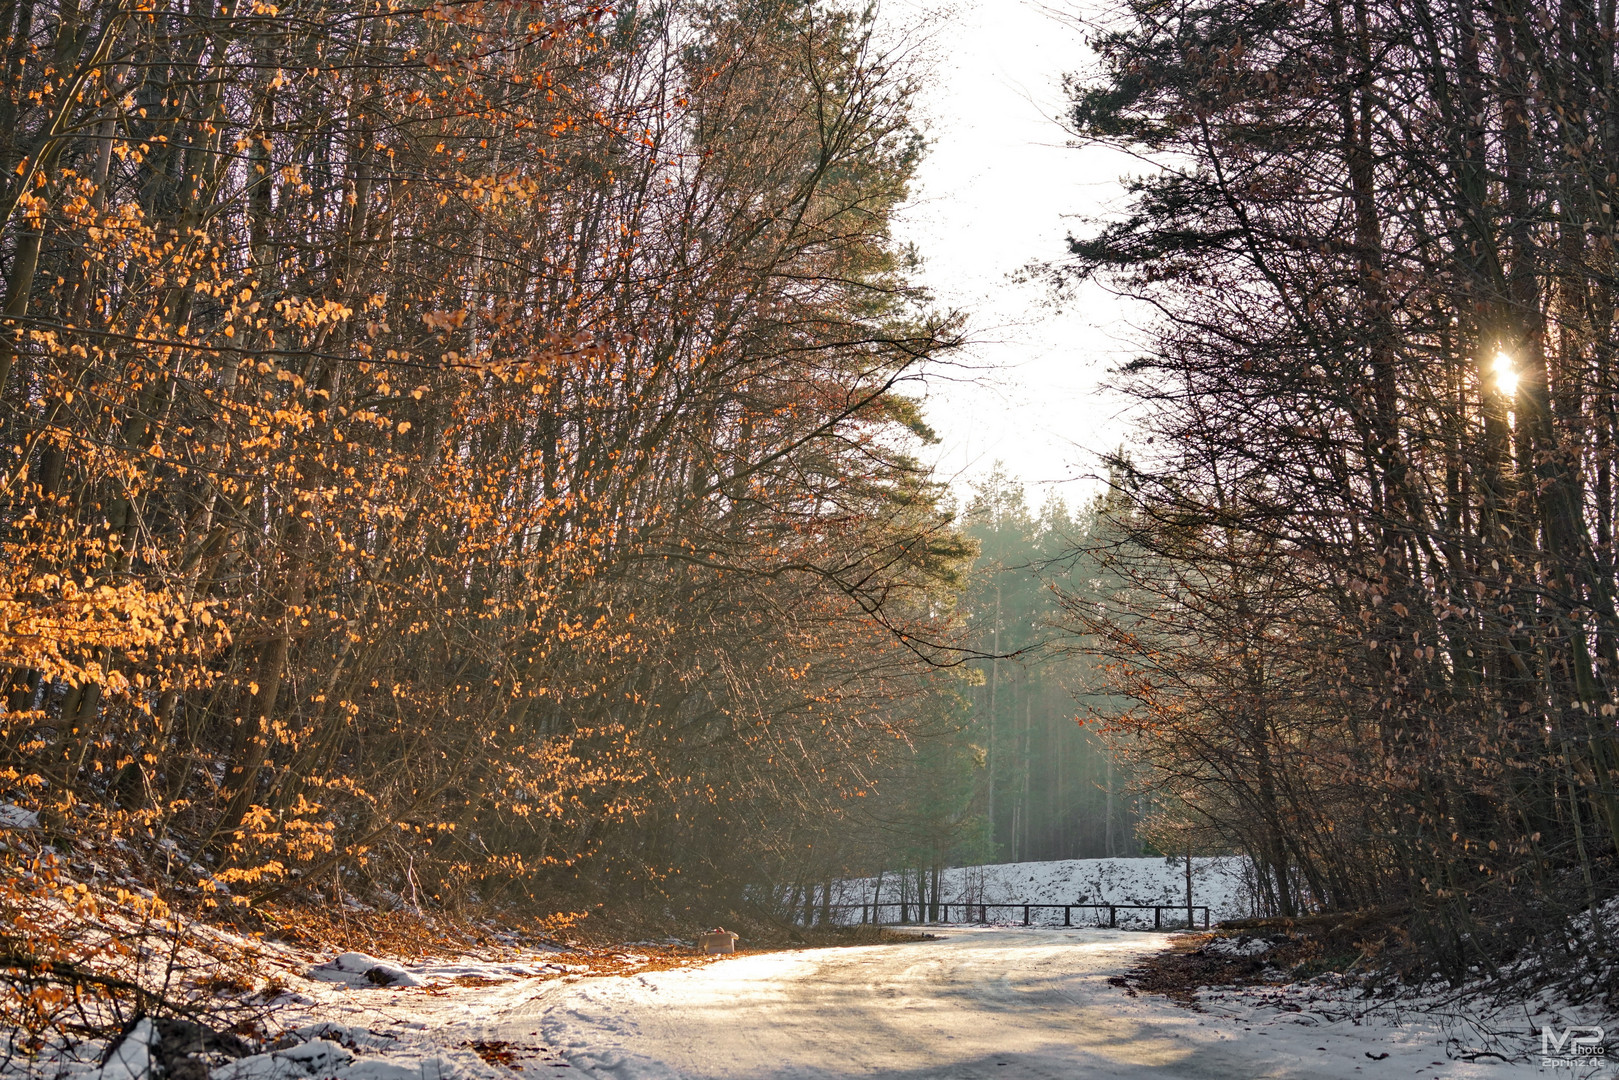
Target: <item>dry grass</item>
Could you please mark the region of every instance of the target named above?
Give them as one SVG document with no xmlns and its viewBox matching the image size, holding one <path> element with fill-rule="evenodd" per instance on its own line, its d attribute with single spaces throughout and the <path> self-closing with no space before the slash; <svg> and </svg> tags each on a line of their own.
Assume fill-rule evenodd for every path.
<svg viewBox="0 0 1619 1080">
<path fill-rule="evenodd" d="M 1199 991 L 1212 986 L 1282 985 L 1329 972 L 1371 974 L 1368 962 L 1384 956 L 1392 943 L 1404 943 L 1392 912 L 1378 910 L 1303 917 L 1241 920 L 1224 923 L 1215 932 L 1181 935 L 1169 949 L 1155 954 L 1125 975 L 1108 980 L 1133 995 L 1140 991 L 1165 996 L 1194 1008 Z M 1272 947 L 1257 956 L 1224 956 L 1207 948 L 1217 938 L 1265 938 Z"/>
<path fill-rule="evenodd" d="M 356 951 L 407 962 L 466 955 L 497 961 L 532 957 L 536 951 L 560 951 L 555 958 L 578 970 L 535 977 L 560 978 L 570 975 L 626 976 L 652 971 L 701 966 L 726 960 L 728 955 L 704 955 L 691 945 L 671 943 L 670 938 L 692 939 L 705 925 L 688 925 L 628 908 L 536 918 L 505 912 L 473 914 L 440 912 L 336 910 L 329 904 L 290 904 L 271 906 L 237 918 L 254 921 L 264 935 L 318 953 Z M 725 925 L 743 935 L 732 957 L 788 949 L 906 943 L 927 940 L 933 935 L 869 926 L 806 929 L 772 924 L 734 914 Z M 481 986 L 500 981 L 469 975 L 452 980 L 456 986 Z"/>
<path fill-rule="evenodd" d="M 265 935 L 308 949 L 323 951 L 355 951 L 406 959 L 422 959 L 464 952 L 478 954 L 488 950 L 500 952 L 559 945 L 580 916 L 555 916 L 545 919 L 511 917 L 499 920 L 456 913 L 335 909 L 330 904 L 278 904 L 257 909 L 249 918 L 260 920 Z"/>
</svg>

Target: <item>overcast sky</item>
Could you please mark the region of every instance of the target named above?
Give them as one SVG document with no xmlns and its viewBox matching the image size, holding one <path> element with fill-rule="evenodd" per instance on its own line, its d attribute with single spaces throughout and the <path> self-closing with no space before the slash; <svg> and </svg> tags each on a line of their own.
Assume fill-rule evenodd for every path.
<svg viewBox="0 0 1619 1080">
<path fill-rule="evenodd" d="M 899 237 L 916 245 L 925 261 L 923 280 L 943 305 L 968 311 L 974 345 L 960 360 L 966 370 L 942 370 L 930 383 L 926 417 L 944 440 L 934 451 L 941 474 L 963 490 L 1000 462 L 1026 485 L 1036 506 L 1055 488 L 1075 503 L 1092 492 L 1098 454 L 1117 446 L 1127 434 L 1122 402 L 1099 391 L 1109 367 L 1128 357 L 1143 317 L 1097 287 L 1088 288 L 1061 312 L 1052 311 L 1044 285 L 1015 283 L 1011 276 L 1031 261 L 1061 258 L 1066 234 L 1086 228 L 1080 218 L 1119 209 L 1122 189 L 1117 178 L 1134 167 L 1130 159 L 1104 150 L 1072 148 L 1055 118 L 1063 111 L 1062 76 L 1086 65 L 1082 32 L 1025 0 L 961 0 L 948 8 L 928 0 L 890 0 L 889 17 L 914 18 L 922 10 L 937 19 L 929 35 L 936 74 L 920 105 L 933 144 L 921 168 L 914 203 L 899 222 Z"/>
</svg>

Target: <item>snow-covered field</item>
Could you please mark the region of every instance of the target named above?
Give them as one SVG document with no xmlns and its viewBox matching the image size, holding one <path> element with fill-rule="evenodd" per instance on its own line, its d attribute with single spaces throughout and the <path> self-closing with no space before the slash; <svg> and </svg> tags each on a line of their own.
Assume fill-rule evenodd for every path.
<svg viewBox="0 0 1619 1080">
<path fill-rule="evenodd" d="M 951 903 L 1184 905 L 1186 895 L 1185 858 L 1152 858 L 1114 858 L 999 864 L 948 869 L 941 873 L 940 900 Z M 1193 857 L 1193 905 L 1209 907 L 1212 921 L 1253 915 L 1248 860 L 1235 856 Z M 834 884 L 833 902 L 846 905 L 916 903 L 915 878 L 904 882 L 898 874 L 883 875 L 879 897 L 877 878 L 852 879 Z M 1153 912 L 1118 912 L 1119 926 L 1151 927 Z M 1031 922 L 1061 925 L 1063 911 L 1031 912 Z M 990 921 L 1022 922 L 1022 911 L 989 910 Z M 837 922 L 858 922 L 862 912 L 848 908 L 838 915 Z M 898 910 L 885 908 L 884 921 L 897 921 Z"/>
</svg>

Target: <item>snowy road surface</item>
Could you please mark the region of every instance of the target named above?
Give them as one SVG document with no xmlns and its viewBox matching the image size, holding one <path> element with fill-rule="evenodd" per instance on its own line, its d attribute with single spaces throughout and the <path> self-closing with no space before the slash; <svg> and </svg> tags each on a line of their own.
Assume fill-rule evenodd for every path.
<svg viewBox="0 0 1619 1080">
<path fill-rule="evenodd" d="M 1499 1077 L 1533 1075 L 1532 1066 L 1447 1061 L 1441 1032 L 1427 1024 L 1394 1027 L 1212 1002 L 1204 1014 L 1149 995 L 1131 997 L 1107 980 L 1129 969 L 1145 951 L 1165 946 L 1168 936 L 1103 930 L 956 929 L 941 930 L 939 941 L 754 955 L 690 970 L 580 980 L 518 1006 L 488 1023 L 487 1036 L 520 1043 L 541 1039 L 587 1076 L 640 1080 L 674 1078 L 773 1080 L 844 1077 L 944 1080 L 971 1078 L 1065 1080 L 1119 1078 L 1234 1078 Z"/>
</svg>

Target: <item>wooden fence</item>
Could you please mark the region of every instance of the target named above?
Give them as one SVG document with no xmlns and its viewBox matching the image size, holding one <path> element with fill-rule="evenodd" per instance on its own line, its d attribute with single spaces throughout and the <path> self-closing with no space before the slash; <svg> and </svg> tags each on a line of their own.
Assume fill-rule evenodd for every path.
<svg viewBox="0 0 1619 1080">
<path fill-rule="evenodd" d="M 1153 911 L 1153 929 L 1164 929 L 1164 912 L 1171 912 L 1186 918 L 1171 920 L 1170 926 L 1180 924 L 1192 929 L 1195 913 L 1201 912 L 1203 930 L 1210 926 L 1210 908 L 1205 905 L 1167 904 L 1148 905 L 1132 904 L 1059 904 L 956 902 L 923 903 L 899 901 L 874 903 L 843 903 L 812 907 L 800 921 L 809 926 L 821 911 L 833 916 L 834 925 L 838 923 L 836 913 L 860 911 L 860 924 L 884 924 L 883 911 L 889 909 L 897 912 L 896 924 L 910 924 L 913 911 L 917 916 L 917 923 L 949 923 L 952 907 L 962 916 L 956 922 L 988 924 L 991 910 L 1021 910 L 1022 926 L 1032 926 L 1031 916 L 1034 911 L 1063 910 L 1063 927 L 1073 927 L 1073 914 L 1076 909 L 1093 911 L 1096 916 L 1095 926 L 1117 928 L 1119 911 Z"/>
</svg>

